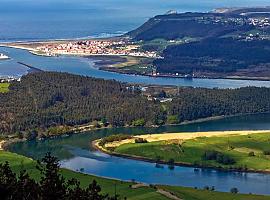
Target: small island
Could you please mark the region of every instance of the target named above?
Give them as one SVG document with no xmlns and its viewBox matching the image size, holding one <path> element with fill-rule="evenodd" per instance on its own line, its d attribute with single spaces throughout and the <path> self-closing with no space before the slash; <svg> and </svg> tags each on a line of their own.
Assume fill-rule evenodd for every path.
<svg viewBox="0 0 270 200">
<path fill-rule="evenodd" d="M 269 146 L 270 142 L 270 132 L 266 130 L 266 131 L 261 130 L 259 131 L 224 131 L 208 132 L 186 133 L 176 133 L 154 134 L 134 136 L 122 135 L 113 135 L 93 142 L 93 146 L 104 152 L 112 155 L 134 159 L 143 160 L 156 163 L 158 168 L 162 164 L 168 164 L 171 169 L 173 169 L 175 165 L 184 166 L 189 166 L 207 168 L 212 168 L 229 171 L 245 171 L 270 173 L 270 150 Z"/>
</svg>

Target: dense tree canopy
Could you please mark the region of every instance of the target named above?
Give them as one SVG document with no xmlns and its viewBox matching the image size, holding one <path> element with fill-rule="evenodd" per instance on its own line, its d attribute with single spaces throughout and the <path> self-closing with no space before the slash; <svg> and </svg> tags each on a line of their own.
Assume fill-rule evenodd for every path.
<svg viewBox="0 0 270 200">
<path fill-rule="evenodd" d="M 62 73 L 48 73 L 41 73 L 31 74 L 22 78 L 21 82 L 16 82 L 11 85 L 9 93 L 0 95 L 0 99 L 1 103 L 0 107 L 1 131 L 8 131 L 23 130 L 38 127 L 48 127 L 59 124 L 65 124 L 70 126 L 83 124 L 97 120 L 102 120 L 110 122 L 114 126 L 122 126 L 130 123 L 134 120 L 143 118 L 147 122 L 152 123 L 158 115 L 162 115 L 161 110 L 159 105 L 153 102 L 148 102 L 146 98 L 142 98 L 138 92 L 127 89 L 127 85 L 114 81 L 109 81 L 98 79 L 90 78 Z"/>
<path fill-rule="evenodd" d="M 157 71 L 164 73 L 178 73 L 189 74 L 195 72 L 219 72 L 221 73 L 234 72 L 238 70 L 243 69 L 258 67 L 260 65 L 268 66 L 270 62 L 270 52 L 269 48 L 270 44 L 270 41 L 255 40 L 247 42 L 245 41 L 240 41 L 230 38 L 216 39 L 218 38 L 209 38 L 199 42 L 195 42 L 181 45 L 169 46 L 163 53 L 164 59 L 156 60 L 154 64 L 157 66 Z"/>
<path fill-rule="evenodd" d="M 115 126 L 133 125 L 131 126 L 157 125 L 168 123 L 178 123 L 183 121 L 215 116 L 251 113 L 270 112 L 270 88 L 263 88 L 249 87 L 238 89 L 214 89 L 192 88 L 179 88 L 178 94 L 166 94 L 165 96 L 172 98 L 172 102 L 162 103 L 157 100 L 148 100 L 146 96 L 139 90 L 134 90 L 126 84 L 115 81 L 103 80 L 64 73 L 48 72 L 43 72 L 28 75 L 23 77 L 21 81 L 12 83 L 8 93 L 0 94 L 0 130 L 1 134 L 7 134 L 19 132 L 17 136 L 29 139 L 34 139 L 40 132 L 49 131 L 54 135 L 58 133 L 64 133 L 69 130 L 65 128 L 59 129 L 59 126 L 69 127 L 91 123 L 98 127 L 97 121 Z"/>
</svg>

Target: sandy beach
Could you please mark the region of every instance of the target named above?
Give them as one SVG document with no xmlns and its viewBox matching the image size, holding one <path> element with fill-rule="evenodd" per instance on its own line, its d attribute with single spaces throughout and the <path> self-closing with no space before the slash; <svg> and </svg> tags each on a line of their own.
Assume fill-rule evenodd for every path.
<svg viewBox="0 0 270 200">
<path fill-rule="evenodd" d="M 165 141 L 170 140 L 186 140 L 193 139 L 201 137 L 211 137 L 220 136 L 218 137 L 227 136 L 233 136 L 246 135 L 260 133 L 270 133 L 270 130 L 249 130 L 247 131 L 222 131 L 202 132 L 192 132 L 174 133 L 154 134 L 150 134 L 134 136 L 134 138 L 132 139 L 128 139 L 117 142 L 108 143 L 104 146 L 107 147 L 117 147 L 123 144 L 132 143 L 134 143 L 136 138 L 141 138 L 145 139 L 149 142 Z"/>
</svg>

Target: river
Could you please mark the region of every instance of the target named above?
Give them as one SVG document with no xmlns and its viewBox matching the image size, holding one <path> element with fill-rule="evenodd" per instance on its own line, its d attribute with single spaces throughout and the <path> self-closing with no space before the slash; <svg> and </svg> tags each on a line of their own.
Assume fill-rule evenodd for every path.
<svg viewBox="0 0 270 200">
<path fill-rule="evenodd" d="M 11 58 L 10 60 L 0 61 L 0 76 L 11 75 L 15 76 L 19 76 L 23 75 L 27 73 L 28 68 L 17 63 L 17 62 L 21 62 L 46 71 L 52 71 L 65 72 L 99 78 L 108 79 L 112 79 L 117 80 L 122 82 L 137 83 L 146 84 L 163 85 L 186 86 L 196 87 L 213 88 L 236 88 L 249 86 L 266 87 L 270 87 L 270 81 L 241 80 L 219 79 L 197 79 L 171 78 L 153 77 L 134 75 L 122 74 L 111 72 L 103 71 L 98 69 L 94 67 L 95 60 L 90 58 L 78 57 L 65 56 L 55 57 L 49 57 L 37 56 L 32 54 L 25 50 L 4 47 L 0 47 L 0 52 L 1 52 L 7 55 Z"/>
<path fill-rule="evenodd" d="M 232 187 L 236 187 L 243 193 L 270 194 L 270 175 L 251 173 L 222 172 L 214 170 L 202 170 L 196 171 L 191 167 L 177 167 L 173 170 L 169 170 L 165 164 L 162 168 L 156 168 L 154 164 L 141 161 L 137 161 L 109 156 L 94 150 L 90 147 L 91 141 L 105 136 L 118 133 L 136 134 L 189 131 L 233 130 L 254 129 L 270 129 L 270 114 L 266 115 L 256 115 L 237 117 L 180 126 L 167 126 L 159 128 L 124 128 L 99 130 L 66 137 L 42 141 L 18 143 L 9 147 L 11 151 L 37 159 L 42 157 L 47 151 L 51 151 L 55 155 L 61 159 L 62 166 L 73 170 L 83 169 L 85 173 L 125 180 L 134 179 L 141 182 L 187 186 L 194 187 L 215 186 L 217 190 L 228 192 Z M 181 1 L 177 0 L 166 1 L 162 0 L 140 0 L 136 1 L 116 0 L 78 0 L 74 1 L 66 0 L 48 0 L 44 1 L 28 0 L 1 0 L 0 15 L 0 42 L 77 38 L 106 37 L 120 34 L 134 29 L 155 15 L 162 14 L 171 9 L 182 12 L 187 11 L 208 11 L 218 7 L 257 6 L 269 5 L 269 0 L 219 0 L 207 0 L 203 2 L 198 0 Z M 85 58 L 73 57 L 43 57 L 35 56 L 24 50 L 0 47 L 0 52 L 8 55 L 12 59 L 0 62 L 0 76 L 20 76 L 26 74 L 28 69 L 18 64 L 19 61 L 47 71 L 59 71 L 107 79 L 113 79 L 124 82 L 165 85 L 187 86 L 213 88 L 237 88 L 247 86 L 270 87 L 270 82 L 262 81 L 215 79 L 191 79 L 157 78 L 127 75 L 101 71 L 93 67 L 94 60 Z"/>
<path fill-rule="evenodd" d="M 229 172 L 225 172 L 209 169 L 201 169 L 198 171 L 191 167 L 181 167 L 177 166 L 171 171 L 166 164 L 162 168 L 157 168 L 155 164 L 142 161 L 138 161 L 106 155 L 91 148 L 91 141 L 113 134 L 143 134 L 150 133 L 207 131 L 230 130 L 255 130 L 270 129 L 270 114 L 258 114 L 256 115 L 250 115 L 227 118 L 210 121 L 191 124 L 174 126 L 165 126 L 157 128 L 117 128 L 100 130 L 54 139 L 49 139 L 42 141 L 36 141 L 19 143 L 11 145 L 9 150 L 32 158 L 39 159 L 48 151 L 53 152 L 54 155 L 60 158 L 62 166 L 63 167 L 76 171 L 82 170 L 84 173 L 124 180 L 134 180 L 145 183 L 164 184 L 202 188 L 205 186 L 215 186 L 216 190 L 228 192 L 233 187 L 237 187 L 241 193 L 270 194 L 270 174 L 249 173 Z"/>
</svg>

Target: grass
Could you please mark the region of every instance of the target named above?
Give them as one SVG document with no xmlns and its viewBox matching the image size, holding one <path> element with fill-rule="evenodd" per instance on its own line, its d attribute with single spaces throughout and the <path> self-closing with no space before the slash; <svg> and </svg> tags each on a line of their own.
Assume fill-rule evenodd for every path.
<svg viewBox="0 0 270 200">
<path fill-rule="evenodd" d="M 185 200 L 265 200 L 270 199 L 270 197 L 257 195 L 236 194 L 235 194 L 220 192 L 216 192 L 204 190 L 200 190 L 196 189 L 183 187 L 167 186 L 158 186 L 161 188 L 172 193 L 180 198 L 184 199 Z"/>
<path fill-rule="evenodd" d="M 121 68 L 129 66 L 135 65 L 140 63 L 140 58 L 136 57 L 126 56 L 124 57 L 122 57 L 126 59 L 126 61 L 121 63 L 114 64 L 113 66 L 117 68 Z"/>
<path fill-rule="evenodd" d="M 127 57 L 123 57 L 127 60 L 124 62 L 118 63 L 113 65 L 113 67 L 123 70 L 137 72 L 141 73 L 152 72 L 152 65 L 153 59 L 151 58 L 137 57 L 125 56 Z"/>
<path fill-rule="evenodd" d="M 114 195 L 115 185 L 116 183 L 116 189 L 117 193 L 122 197 L 126 197 L 130 200 L 144 200 L 148 199 L 163 200 L 169 199 L 156 192 L 156 189 L 149 187 L 145 187 L 133 189 L 128 186 L 132 183 L 98 177 L 71 171 L 66 169 L 62 169 L 61 172 L 64 177 L 68 179 L 75 178 L 80 180 L 82 186 L 85 187 L 91 182 L 95 179 L 102 188 L 103 193 L 107 193 L 112 196 Z M 204 190 L 198 190 L 190 188 L 169 186 L 158 186 L 158 188 L 168 191 L 179 197 L 185 200 L 213 200 L 217 199 L 222 200 L 232 200 L 230 199 L 239 200 L 266 200 L 270 198 L 266 196 L 235 194 L 217 192 L 212 192 Z M 7 161 L 11 164 L 10 165 L 15 172 L 19 172 L 20 170 L 25 169 L 29 172 L 30 175 L 36 179 L 40 179 L 40 175 L 35 167 L 37 163 L 33 160 L 20 155 L 4 151 L 0 151 L 0 163 Z"/>
<path fill-rule="evenodd" d="M 107 194 L 107 193 L 113 196 L 115 189 L 115 184 L 117 193 L 122 197 L 126 197 L 131 200 L 149 199 L 166 200 L 167 198 L 157 193 L 155 189 L 148 187 L 144 187 L 136 189 L 133 189 L 129 187 L 132 183 L 102 178 L 71 171 L 66 169 L 62 169 L 61 172 L 64 177 L 68 179 L 75 178 L 80 180 L 82 186 L 85 187 L 95 179 L 102 188 L 103 193 Z M 19 172 L 20 170 L 25 169 L 29 172 L 30 175 L 36 179 L 40 179 L 40 175 L 36 168 L 36 164 L 34 160 L 25 157 L 20 155 L 4 151 L 0 151 L 0 163 L 7 161 L 9 162 L 11 167 L 15 172 Z"/>
<path fill-rule="evenodd" d="M 162 160 L 167 161 L 172 158 L 176 162 L 181 162 L 191 164 L 198 164 L 204 166 L 218 167 L 227 168 L 231 167 L 236 168 L 246 167 L 252 170 L 270 170 L 270 155 L 264 155 L 264 151 L 270 151 L 270 133 L 255 133 L 257 134 L 235 136 L 209 137 L 204 137 L 186 140 L 182 143 L 178 141 L 159 141 L 140 144 L 129 143 L 121 145 L 115 149 L 116 153 L 140 156 L 156 160 L 159 156 Z M 234 159 L 236 163 L 232 165 L 223 165 L 212 160 L 203 160 L 202 155 L 209 150 L 221 152 L 226 155 Z M 249 152 L 254 152 L 256 156 L 249 156 Z"/>
<path fill-rule="evenodd" d="M 0 93 L 5 93 L 9 91 L 9 87 L 10 83 L 0 83 Z"/>
</svg>

